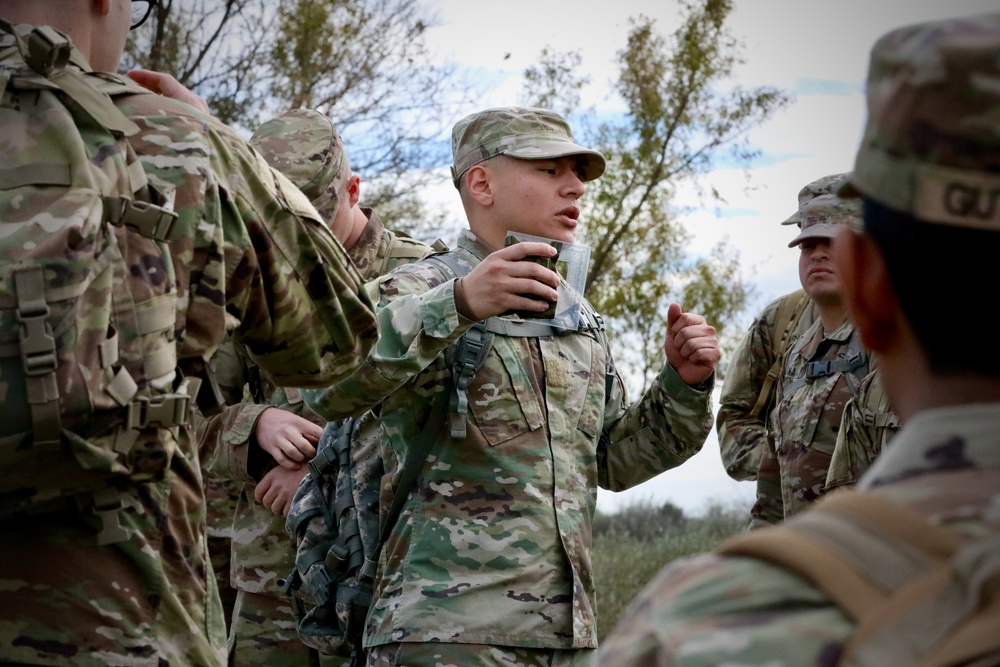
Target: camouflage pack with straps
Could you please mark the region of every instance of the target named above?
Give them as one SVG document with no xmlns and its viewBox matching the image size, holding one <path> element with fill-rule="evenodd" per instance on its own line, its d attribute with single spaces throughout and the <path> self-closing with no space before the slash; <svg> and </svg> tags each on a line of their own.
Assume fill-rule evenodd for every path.
<svg viewBox="0 0 1000 667">
<path fill-rule="evenodd" d="M 477 323 L 444 352 L 442 362 L 448 369 L 446 385 L 435 401 L 419 438 L 409 444 L 388 512 L 379 520 L 379 487 L 385 469 L 376 451 L 366 449 L 360 452 L 355 438 L 363 420 L 377 419 L 373 413 L 327 426 L 305 479 L 299 486 L 286 521 L 286 529 L 296 543 L 295 568 L 283 582 L 296 610 L 298 635 L 305 644 L 325 654 L 350 658 L 352 666 L 365 664 L 362 640 L 365 618 L 372 599 L 377 563 L 381 549 L 395 524 L 428 456 L 447 430 L 448 437 L 463 438 L 466 434 L 469 384 L 486 359 L 495 334 L 522 337 L 563 335 L 569 332 L 542 323 L 496 317 Z M 447 251 L 426 256 L 420 261 L 433 263 L 446 277 L 459 278 L 469 270 L 469 262 L 461 261 L 459 251 Z M 602 345 L 606 347 L 602 320 L 594 312 L 584 317 L 584 327 L 594 330 Z"/>
<path fill-rule="evenodd" d="M 929 521 L 923 515 L 871 491 L 841 490 L 821 500 L 812 509 L 775 528 L 747 533 L 725 542 L 719 550 L 721 554 L 756 558 L 780 566 L 810 581 L 855 621 L 855 630 L 844 647 L 838 664 L 862 667 L 940 667 L 964 665 L 1000 665 L 1000 535 L 992 531 L 972 538 Z M 993 496 L 993 489 L 965 489 L 966 493 Z M 970 506 L 986 506 L 988 502 L 979 497 Z"/>
<path fill-rule="evenodd" d="M 134 447 L 143 429 L 168 429 L 187 422 L 193 386 L 178 375 L 174 336 L 177 307 L 173 267 L 167 243 L 175 217 L 168 198 L 152 189 L 127 138 L 139 129 L 114 106 L 112 95 L 137 93 L 134 87 L 116 78 L 85 74 L 66 37 L 48 27 L 14 26 L 0 20 L 0 151 L 5 156 L 0 172 L 0 386 L 4 394 L 4 418 L 0 423 L 0 520 L 69 507 L 90 508 L 103 520 L 102 543 L 124 539 L 115 519 L 122 506 L 117 490 L 133 481 L 158 478 L 169 463 L 175 438 L 142 439 L 143 447 Z M 128 263 L 141 257 L 163 269 L 155 280 L 137 278 Z"/>
</svg>

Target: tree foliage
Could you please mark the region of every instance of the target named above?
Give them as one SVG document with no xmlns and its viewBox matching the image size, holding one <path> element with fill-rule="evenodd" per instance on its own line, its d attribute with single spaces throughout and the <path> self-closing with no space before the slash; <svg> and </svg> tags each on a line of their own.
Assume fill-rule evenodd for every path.
<svg viewBox="0 0 1000 667">
<path fill-rule="evenodd" d="M 698 177 L 709 171 L 715 161 L 726 155 L 747 166 L 756 153 L 747 142 L 747 134 L 791 101 L 781 90 L 766 86 L 747 90 L 731 82 L 736 68 L 742 63 L 743 45 L 733 36 L 726 22 L 733 9 L 733 0 L 681 0 L 681 26 L 667 38 L 658 32 L 654 21 L 644 16 L 632 17 L 626 45 L 619 51 L 616 90 L 625 106 L 624 113 L 611 120 L 596 121 L 594 113 L 580 114 L 583 138 L 608 158 L 606 175 L 591 185 L 582 205 L 586 221 L 577 240 L 593 247 L 592 261 L 587 280 L 587 296 L 609 319 L 613 334 L 628 341 L 626 348 L 634 353 L 624 361 L 647 382 L 661 366 L 667 307 L 672 300 L 700 313 L 721 330 L 745 304 L 751 288 L 740 278 L 736 253 L 722 243 L 704 257 L 692 258 L 687 250 L 691 238 L 682 223 L 683 210 L 674 203 L 681 188 L 692 188 L 715 199 L 718 193 L 702 191 Z M 573 113 L 586 79 L 575 75 L 579 54 L 561 54 L 545 49 L 536 65 L 525 72 L 525 102 Z"/>
<path fill-rule="evenodd" d="M 418 0 L 298 0 L 276 3 L 258 0 L 161 0 L 151 20 L 136 32 L 128 47 L 128 63 L 168 72 L 206 99 L 214 114 L 224 122 L 251 130 L 264 120 L 287 109 L 309 107 L 330 115 L 344 139 L 353 169 L 364 178 L 363 203 L 377 207 L 398 226 L 429 215 L 418 194 L 434 176 L 429 168 L 448 161 L 448 150 L 438 139 L 447 130 L 468 90 L 453 66 L 434 64 L 423 34 L 434 19 L 422 10 Z"/>
</svg>

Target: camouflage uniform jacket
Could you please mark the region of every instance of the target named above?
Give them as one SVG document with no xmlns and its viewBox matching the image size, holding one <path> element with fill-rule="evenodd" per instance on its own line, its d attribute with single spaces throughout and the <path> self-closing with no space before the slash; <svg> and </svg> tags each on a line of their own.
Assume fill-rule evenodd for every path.
<svg viewBox="0 0 1000 667">
<path fill-rule="evenodd" d="M 846 361 L 853 356 L 861 356 L 864 365 L 855 371 L 866 375 L 867 357 L 848 319 L 831 333 L 825 333 L 821 321 L 817 320 L 789 351 L 783 376 L 778 385 L 776 405 L 771 414 L 774 443 L 764 450 L 757 476 L 757 500 L 751 512 L 753 527 L 776 523 L 804 509 L 820 496 L 825 486 L 827 473 L 845 405 L 857 390 L 859 377 L 850 372 L 835 372 L 811 379 L 807 376 L 814 363 Z"/>
<path fill-rule="evenodd" d="M 831 666 L 837 664 L 842 648 L 853 632 L 853 621 L 806 580 L 757 559 L 705 555 L 668 565 L 633 603 L 601 650 L 598 664 L 624 667 L 652 665 L 694 667 L 733 664 L 778 667 Z M 969 536 L 1000 536 L 1000 514 L 996 510 L 1000 485 L 1000 404 L 984 404 L 929 410 L 917 415 L 901 429 L 891 445 L 864 475 L 858 486 L 915 510 L 935 522 Z M 963 489 L 973 490 L 976 500 L 958 499 Z"/>
<path fill-rule="evenodd" d="M 227 316 L 238 322 L 236 332 L 263 365 L 281 374 L 281 382 L 323 387 L 362 361 L 377 335 L 373 313 L 356 271 L 308 202 L 286 179 L 275 175 L 238 134 L 187 105 L 134 87 L 135 94 L 117 94 L 113 101 L 140 129 L 130 140 L 152 185 L 164 192 L 175 188 L 175 209 L 179 215 L 170 246 L 174 265 L 165 267 L 149 263 L 160 258 L 124 254 L 138 281 L 155 279 L 169 269 L 176 273 L 178 309 L 174 327 L 178 358 L 209 357 L 223 340 Z M 225 628 L 215 581 L 207 564 L 204 501 L 200 463 L 190 427 L 142 429 L 135 448 L 153 440 L 172 442 L 173 454 L 161 480 L 133 484 L 121 492 L 126 509 L 120 514 L 127 539 L 104 547 L 96 543 L 99 523 L 92 514 L 66 511 L 0 524 L 0 656 L 0 662 L 54 665 L 222 665 L 225 659 Z M 110 75 L 91 77 L 98 89 L 112 80 L 119 89 L 131 84 Z M 81 53 L 73 51 L 71 66 L 91 71 Z M 0 45 L 0 62 L 7 62 L 13 51 Z M 27 136 L 18 145 L 31 146 Z"/>
<path fill-rule="evenodd" d="M 395 642 L 451 642 L 550 648 L 596 647 L 594 575 L 590 555 L 592 524 L 598 485 L 618 492 L 678 465 L 699 451 L 711 427 L 710 392 L 688 387 L 668 364 L 639 402 L 630 405 L 601 335 L 591 329 L 537 338 L 495 335 L 485 362 L 468 385 L 467 437 L 452 440 L 447 424 L 426 424 L 432 402 L 440 397 L 447 371 L 441 354 L 473 324 L 455 312 L 454 280 L 434 263 L 420 262 L 399 269 L 373 285 L 381 327 L 380 342 L 358 374 L 322 392 L 306 392 L 308 402 L 332 418 L 381 400 L 382 452 L 387 474 L 397 476 L 409 442 L 431 428 L 438 440 L 381 554 L 375 600 L 367 622 L 366 646 Z M 458 241 L 458 256 L 475 267 L 491 250 L 466 230 Z M 382 509 L 392 502 L 392 485 L 383 484 Z"/>
<path fill-rule="evenodd" d="M 723 464 L 728 474 L 738 480 L 755 480 L 764 445 L 773 439 L 768 432 L 768 415 L 774 403 L 773 396 L 756 416 L 752 412 L 768 374 L 777 359 L 776 353 L 783 331 L 776 331 L 776 317 L 783 301 L 798 294 L 794 293 L 776 299 L 766 306 L 743 337 L 730 359 L 721 391 L 716 423 Z M 789 349 L 813 323 L 817 316 L 814 306 L 810 303 L 797 321 L 784 350 Z"/>
<path fill-rule="evenodd" d="M 826 479 L 826 492 L 841 486 L 855 486 L 861 476 L 899 430 L 899 419 L 892 410 L 882 384 L 880 374 L 874 362 L 877 357 L 873 356 L 872 370 L 861 382 L 856 396 L 852 397 L 845 408 Z"/>
<path fill-rule="evenodd" d="M 275 462 L 255 445 L 252 435 L 260 414 L 269 407 L 281 407 L 324 427 L 327 421 L 307 407 L 297 389 L 276 387 L 267 373 L 260 370 L 239 346 L 230 344 L 235 354 L 221 355 L 217 372 L 230 406 L 207 423 L 201 433 L 203 451 L 212 452 L 207 465 L 207 475 L 237 481 L 241 488 L 233 519 L 232 564 L 232 582 L 235 587 L 248 592 L 285 597 L 277 580 L 288 575 L 294 564 L 294 549 L 285 530 L 285 519 L 254 500 L 254 488 L 259 479 Z M 348 255 L 358 268 L 364 281 L 377 278 L 390 267 L 432 251 L 428 246 L 386 229 L 373 209 L 362 209 L 370 220 Z M 367 442 L 377 433 L 378 423 L 369 419 L 363 422 L 357 437 Z M 251 391 L 251 401 L 243 402 L 244 385 L 248 382 L 259 387 Z M 254 451 L 268 460 L 261 466 Z"/>
</svg>

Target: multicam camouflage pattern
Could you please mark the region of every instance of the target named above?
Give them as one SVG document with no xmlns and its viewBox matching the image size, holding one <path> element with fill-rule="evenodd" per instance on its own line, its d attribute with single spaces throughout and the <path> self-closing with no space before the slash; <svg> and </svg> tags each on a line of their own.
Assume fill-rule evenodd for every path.
<svg viewBox="0 0 1000 667">
<path fill-rule="evenodd" d="M 801 226 L 801 218 L 799 214 L 803 207 L 811 200 L 821 195 L 836 194 L 840 187 L 847 182 L 851 174 L 850 172 L 827 175 L 809 183 L 802 187 L 797 196 L 798 210 L 780 224 L 785 225 L 793 225 Z"/>
<path fill-rule="evenodd" d="M 596 646 L 595 594 L 590 549 L 597 486 L 620 491 L 676 466 L 700 450 L 711 424 L 710 392 L 688 387 L 668 365 L 640 401 L 631 405 L 600 334 L 588 329 L 551 337 L 519 338 L 495 334 L 487 359 L 468 387 L 467 437 L 450 440 L 447 424 L 427 424 L 428 414 L 449 373 L 441 354 L 473 325 L 454 309 L 454 279 L 434 262 L 418 262 L 399 269 L 369 286 L 377 296 L 382 337 L 366 368 L 326 390 L 305 392 L 307 401 L 328 418 L 355 413 L 381 400 L 382 452 L 387 474 L 396 481 L 409 444 L 426 428 L 440 432 L 439 439 L 382 552 L 379 581 L 365 639 L 366 647 L 395 642 L 455 642 L 543 648 L 584 648 Z M 456 253 L 471 269 L 491 251 L 467 231 L 460 237 Z M 382 508 L 390 505 L 394 483 L 383 484 Z"/>
<path fill-rule="evenodd" d="M 802 292 L 797 291 L 774 300 L 759 314 L 731 356 L 721 394 L 716 423 L 723 465 L 730 476 L 739 481 L 755 480 L 765 443 L 773 444 L 773 438 L 768 432 L 768 416 L 774 404 L 774 381 L 781 376 L 780 364 L 776 364 L 791 346 L 816 320 L 819 314 L 809 301 L 797 301 L 789 317 L 782 318 L 783 310 L 793 306 L 787 300 L 798 299 Z M 798 210 L 781 224 L 795 224 L 801 226 L 805 217 L 800 214 L 810 209 L 807 226 L 829 221 L 842 222 L 844 212 L 855 213 L 858 204 L 819 200 L 818 206 L 812 201 L 829 193 L 844 182 L 849 173 L 824 176 L 803 186 L 798 193 Z M 761 393 L 766 390 L 769 381 L 773 384 L 761 409 L 755 412 Z M 793 326 L 790 332 L 783 325 L 778 332 L 779 319 Z"/>
<path fill-rule="evenodd" d="M 266 666 L 271 667 L 348 667 L 342 659 L 328 656 L 312 651 L 300 641 L 297 634 L 294 613 L 289 601 L 285 598 L 262 594 L 256 594 L 239 590 L 233 620 L 234 631 L 230 633 L 228 651 L 233 660 L 229 663 L 234 667 Z"/>
<path fill-rule="evenodd" d="M 311 109 L 296 109 L 283 113 L 261 125 L 250 138 L 249 143 L 260 152 L 269 165 L 287 177 L 309 198 L 324 220 L 330 220 L 335 214 L 344 184 L 351 174 L 349 162 L 343 148 L 343 143 L 332 122 L 326 115 Z"/>
<path fill-rule="evenodd" d="M 442 665 L 469 667 L 586 667 L 596 651 L 584 649 L 543 649 L 463 643 L 423 643 L 402 642 L 377 646 L 369 653 L 368 667 L 394 667 L 398 665 L 407 665 L 413 667 L 438 667 Z"/>
<path fill-rule="evenodd" d="M 867 122 L 848 191 L 858 191 L 887 207 L 929 222 L 1000 231 L 1000 179 L 996 157 L 1000 152 L 1000 134 L 997 130 L 996 111 L 1000 103 L 1000 63 L 996 57 L 1000 46 L 1000 13 L 904 27 L 880 38 L 871 51 L 867 85 Z"/>
<path fill-rule="evenodd" d="M 789 242 L 788 247 L 794 247 L 809 239 L 831 239 L 835 237 L 842 226 L 858 227 L 861 219 L 861 200 L 856 198 L 841 198 L 834 194 L 818 195 L 799 209 L 800 231 L 799 235 Z"/>
<path fill-rule="evenodd" d="M 762 453 L 767 442 L 773 442 L 773 435 L 769 433 L 768 415 L 774 404 L 774 390 L 762 409 L 756 414 L 752 414 L 768 375 L 779 358 L 779 353 L 788 350 L 815 322 L 818 315 L 811 301 L 800 290 L 774 300 L 759 314 L 731 356 L 721 392 L 716 424 L 723 465 L 730 476 L 740 481 L 756 479 Z M 789 332 L 778 331 L 776 319 L 783 303 L 789 299 L 795 299 L 794 309 L 800 312 Z"/>
<path fill-rule="evenodd" d="M 141 90 L 116 77 L 87 77 L 93 86 L 113 93 L 115 103 L 140 129 L 130 140 L 151 185 L 162 193 L 174 189 L 177 218 L 170 247 L 172 263 L 158 268 L 154 257 L 132 256 L 130 286 L 141 288 L 173 270 L 177 285 L 177 309 L 173 325 L 178 359 L 209 359 L 223 339 L 227 317 L 238 320 L 236 332 L 263 366 L 276 372 L 281 382 L 322 387 L 362 361 L 378 333 L 370 304 L 360 287 L 360 277 L 301 193 L 270 170 L 236 133 L 188 106 Z M 161 478 L 130 486 L 120 493 L 126 508 L 120 515 L 127 540 L 107 546 L 97 544 L 98 519 L 87 513 L 67 512 L 0 524 L 0 542 L 18 547 L 0 550 L 0 661 L 54 665 L 161 664 L 224 665 L 224 623 L 205 547 L 205 512 L 199 458 L 187 426 L 168 429 L 149 428 L 140 432 L 140 443 L 173 438 L 177 446 Z M 79 52 L 73 52 L 73 66 L 91 71 Z M 0 62 L 8 64 L 17 56 L 0 46 Z M 32 162 L 51 162 L 52 155 L 37 155 Z"/>
<path fill-rule="evenodd" d="M 782 569 L 754 559 L 707 555 L 670 564 L 639 596 L 604 643 L 595 664 L 622 667 L 656 665 L 692 667 L 731 664 L 756 664 L 780 667 L 835 664 L 855 628 L 851 618 L 805 580 Z M 894 441 L 861 480 L 858 489 L 879 494 L 971 538 L 1000 537 L 1000 515 L 994 510 L 1000 502 L 1000 404 L 935 409 L 916 416 L 901 429 Z M 901 664 L 898 656 L 884 656 L 879 665 L 918 664 L 906 654 Z M 936 627 L 935 619 L 925 619 L 929 627 Z"/>
<path fill-rule="evenodd" d="M 234 664 L 308 664 L 308 654 L 297 640 L 301 649 L 290 656 L 285 650 L 289 627 L 295 635 L 295 620 L 291 613 L 290 602 L 279 583 L 294 567 L 294 544 L 286 533 L 284 517 L 277 516 L 254 499 L 254 488 L 274 462 L 254 468 L 251 463 L 256 459 L 252 437 L 257 420 L 263 410 L 273 406 L 293 412 L 321 426 L 328 423 L 305 404 L 297 390 L 277 387 L 268 373 L 257 367 L 242 347 L 230 344 L 221 348 L 216 360 L 216 373 L 229 407 L 208 421 L 200 431 L 200 448 L 210 457 L 205 467 L 210 477 L 238 482 L 241 491 L 236 505 L 229 517 L 232 528 L 232 585 L 238 590 L 237 599 L 243 602 L 243 614 L 234 612 L 229 647 Z M 362 208 L 370 221 L 347 256 L 359 267 L 363 280 L 372 280 L 397 263 L 413 260 L 432 252 L 428 246 L 386 229 L 375 211 Z M 367 418 L 356 436 L 362 444 L 378 439 L 378 422 Z M 246 611 L 252 600 L 253 613 Z"/>
<path fill-rule="evenodd" d="M 893 411 L 882 385 L 881 376 L 876 363 L 872 363 L 872 370 L 860 383 L 857 395 L 850 399 L 843 414 L 826 480 L 826 491 L 843 486 L 854 486 L 898 431 L 900 424 L 899 419 Z M 873 362 L 878 358 L 873 356 Z"/>
<path fill-rule="evenodd" d="M 845 405 L 856 392 L 860 381 L 868 371 L 867 353 L 863 349 L 850 321 L 846 321 L 831 333 L 824 333 L 821 319 L 817 320 L 789 351 L 782 380 L 778 385 L 775 407 L 771 414 L 773 443 L 764 449 L 757 477 L 757 499 L 751 511 L 753 528 L 776 523 L 803 510 L 820 496 L 824 489 L 831 458 Z M 808 366 L 813 362 L 846 361 L 857 356 L 861 364 L 852 372 L 836 372 L 807 381 Z"/>
<path fill-rule="evenodd" d="M 574 143 L 571 129 L 563 117 L 547 109 L 535 108 L 503 107 L 476 112 L 458 121 L 453 129 L 452 136 L 454 164 L 451 170 L 453 181 L 458 188 L 459 179 L 473 166 L 499 154 L 526 160 L 551 158 L 569 155 L 580 156 L 581 179 L 585 181 L 595 180 L 605 171 L 605 158 L 599 152 Z"/>
</svg>

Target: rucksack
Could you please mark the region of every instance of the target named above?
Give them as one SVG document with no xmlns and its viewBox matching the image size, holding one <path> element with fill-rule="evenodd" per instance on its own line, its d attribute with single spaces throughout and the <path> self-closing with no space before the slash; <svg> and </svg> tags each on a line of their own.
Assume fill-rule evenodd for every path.
<svg viewBox="0 0 1000 667">
<path fill-rule="evenodd" d="M 379 517 L 379 496 L 384 468 L 376 448 L 359 451 L 355 438 L 362 424 L 353 419 L 327 425 L 307 474 L 296 491 L 286 522 L 286 530 L 296 544 L 295 568 L 283 581 L 284 592 L 291 597 L 300 641 L 322 653 L 351 659 L 351 665 L 364 665 L 366 657 L 362 645 L 365 620 L 371 603 L 379 555 L 434 445 L 446 426 L 450 437 L 464 438 L 468 402 L 466 391 L 473 377 L 484 363 L 495 333 L 528 337 L 564 334 L 541 322 L 489 319 L 472 327 L 443 354 L 445 385 L 432 405 L 431 412 L 418 440 L 410 443 L 388 513 Z M 456 250 L 428 255 L 419 261 L 434 263 L 446 276 L 459 277 L 468 271 Z M 588 310 L 586 327 L 594 329 L 602 346 L 608 349 L 601 318 Z M 377 415 L 370 412 L 359 419 L 377 421 Z M 609 372 L 606 385 L 615 377 Z"/>
<path fill-rule="evenodd" d="M 757 417 L 773 400 L 775 384 L 782 374 L 785 353 L 793 342 L 792 335 L 802 315 L 811 304 L 811 300 L 804 290 L 800 289 L 783 297 L 776 312 L 774 330 L 779 336 L 773 351 L 775 355 L 775 360 L 768 372 L 759 392 L 758 397 L 750 413 L 750 417 Z"/>
<path fill-rule="evenodd" d="M 723 544 L 717 551 L 725 555 L 757 558 L 775 564 L 810 581 L 855 621 L 855 631 L 845 645 L 838 664 L 862 667 L 943 667 L 1000 664 L 1000 536 L 995 532 L 970 537 L 929 521 L 924 516 L 876 493 L 844 489 L 825 496 L 808 511 L 778 526 L 737 536 Z M 994 490 L 969 488 L 964 491 L 981 496 Z M 983 503 L 981 497 L 971 505 Z"/>
<path fill-rule="evenodd" d="M 68 39 L 49 27 L 17 26 L 0 20 L 0 150 L 5 158 L 0 174 L 0 385 L 4 390 L 4 419 L 0 421 L 0 520 L 68 508 L 91 509 L 103 520 L 102 544 L 125 539 L 116 522 L 121 503 L 119 489 L 133 481 L 160 478 L 169 464 L 176 438 L 143 438 L 143 446 L 133 448 L 142 429 L 175 426 L 187 422 L 191 398 L 188 384 L 178 377 L 174 335 L 177 308 L 173 266 L 166 242 L 176 216 L 166 198 L 151 188 L 128 140 L 139 128 L 114 106 L 110 94 L 136 94 L 135 88 L 116 78 L 88 75 L 69 64 L 72 52 Z M 133 265 L 139 257 L 156 276 L 136 275 Z"/>
</svg>

